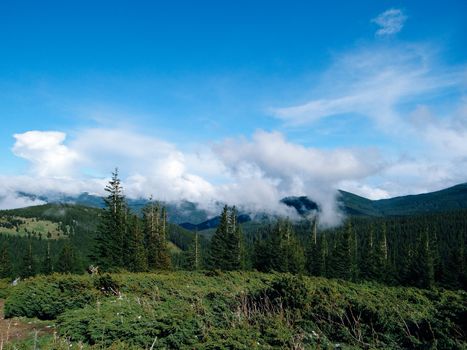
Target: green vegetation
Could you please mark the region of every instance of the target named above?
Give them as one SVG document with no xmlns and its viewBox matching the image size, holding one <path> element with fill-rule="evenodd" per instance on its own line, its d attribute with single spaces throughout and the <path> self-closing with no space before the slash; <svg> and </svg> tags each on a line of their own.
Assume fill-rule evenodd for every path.
<svg viewBox="0 0 467 350">
<path fill-rule="evenodd" d="M 65 238 L 69 233 L 70 227 L 65 225 L 61 225 L 61 223 L 54 222 L 47 220 L 42 220 L 35 218 L 31 218 L 15 216 L 0 216 L 0 234 L 16 235 L 26 237 L 33 237 L 43 239 L 56 239 Z"/>
<path fill-rule="evenodd" d="M 288 274 L 267 274 L 248 272 L 228 272 L 215 275 L 191 272 L 172 272 L 159 274 L 118 274 L 95 276 L 54 275 L 30 279 L 11 289 L 5 305 L 6 315 L 57 319 L 57 332 L 73 344 L 87 344 L 96 348 L 149 348 L 154 342 L 154 348 L 219 349 L 281 349 L 288 348 L 321 349 L 334 348 L 337 343 L 343 348 L 369 348 L 394 349 L 417 348 L 462 349 L 467 346 L 467 294 L 461 291 L 427 290 L 399 287 L 388 287 L 376 284 L 357 284 L 340 280 L 308 277 L 298 277 Z M 53 348 L 51 339 L 46 348 Z M 60 342 L 55 340 L 58 350 Z"/>
<path fill-rule="evenodd" d="M 45 335 L 37 339 L 5 344 L 5 348 L 18 349 L 22 348 L 65 349 L 72 345 L 85 349 L 154 349 L 175 348 L 198 349 L 330 349 L 334 348 L 429 349 L 462 349 L 467 347 L 466 331 L 467 327 L 467 212 L 463 210 L 416 215 L 392 216 L 350 216 L 337 228 L 319 229 L 319 216 L 295 222 L 286 219 L 266 218 L 241 224 L 236 208 L 225 206 L 219 217 L 211 220 L 218 227 L 199 232 L 190 232 L 168 221 L 168 211 L 160 203 L 149 200 L 135 212 L 131 211 L 116 171 L 108 185 L 103 210 L 73 205 L 47 205 L 0 212 L 2 226 L 17 233 L 0 234 L 0 294 L 5 299 L 5 316 L 47 320 L 55 322 L 60 338 Z M 353 197 L 355 210 L 375 210 L 375 205 Z M 41 237 L 39 228 L 55 228 L 62 233 Z M 83 275 L 89 264 L 98 265 L 100 274 Z M 24 226 L 37 228 L 36 234 L 23 235 L 18 232 Z M 15 287 L 8 283 L 17 276 L 24 278 Z M 451 197 L 458 197 L 460 191 L 451 189 Z M 310 208 L 314 203 L 298 198 Z M 403 203 L 414 202 L 404 197 Z M 288 199 L 294 205 L 294 197 Z"/>
<path fill-rule="evenodd" d="M 467 182 L 439 191 L 424 194 L 403 196 L 394 198 L 378 200 L 370 200 L 345 191 L 340 191 L 340 203 L 345 212 L 350 215 L 361 216 L 399 216 L 418 215 L 428 213 L 435 213 L 452 211 L 462 209 L 467 209 Z"/>
</svg>

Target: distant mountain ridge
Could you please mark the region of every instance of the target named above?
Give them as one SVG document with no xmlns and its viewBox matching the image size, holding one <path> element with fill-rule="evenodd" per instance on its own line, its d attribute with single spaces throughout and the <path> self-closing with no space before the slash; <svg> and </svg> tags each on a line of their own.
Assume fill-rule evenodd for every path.
<svg viewBox="0 0 467 350">
<path fill-rule="evenodd" d="M 371 217 L 412 215 L 456 210 L 461 209 L 467 209 L 467 182 L 435 192 L 396 197 L 388 199 L 373 200 L 342 190 L 338 191 L 337 199 L 339 207 L 345 214 L 353 216 L 367 216 Z M 187 229 L 200 231 L 216 227 L 219 221 L 219 217 L 210 217 L 208 212 L 198 207 L 196 203 L 182 201 L 176 204 L 170 203 L 163 203 L 167 208 L 169 220 Z M 44 196 L 38 196 L 22 193 L 18 195 L 51 203 L 72 203 L 91 207 L 102 208 L 104 204 L 103 198 L 99 196 L 83 193 L 77 196 L 60 195 Z M 295 209 L 299 215 L 304 216 L 313 211 L 320 212 L 319 205 L 311 199 L 305 196 L 291 196 L 282 198 L 281 203 Z M 148 199 L 128 199 L 129 207 L 138 212 L 148 203 Z M 248 214 L 240 214 L 239 222 L 246 222 L 252 220 Z"/>
<path fill-rule="evenodd" d="M 399 216 L 419 214 L 449 211 L 467 208 L 467 182 L 438 191 L 420 194 L 401 196 L 387 199 L 375 200 L 370 200 L 352 193 L 340 190 L 338 200 L 341 209 L 348 215 L 363 216 Z"/>
</svg>

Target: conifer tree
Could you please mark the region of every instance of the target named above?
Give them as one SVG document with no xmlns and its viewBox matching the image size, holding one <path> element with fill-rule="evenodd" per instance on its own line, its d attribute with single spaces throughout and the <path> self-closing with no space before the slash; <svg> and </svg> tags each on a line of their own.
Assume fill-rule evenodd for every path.
<svg viewBox="0 0 467 350">
<path fill-rule="evenodd" d="M 229 262 L 227 240 L 229 220 L 228 215 L 228 209 L 227 205 L 225 205 L 222 212 L 220 217 L 220 221 L 215 233 L 211 239 L 210 248 L 209 264 L 211 268 L 215 269 L 228 270 L 230 266 L 229 267 Z"/>
<path fill-rule="evenodd" d="M 171 268 L 171 259 L 167 239 L 167 213 L 165 207 L 162 207 L 160 221 L 160 225 L 156 239 L 156 244 L 155 267 L 158 269 L 166 270 Z"/>
<path fill-rule="evenodd" d="M 0 278 L 7 278 L 12 276 L 12 266 L 10 256 L 8 249 L 8 246 L 6 242 L 4 242 L 0 250 Z"/>
<path fill-rule="evenodd" d="M 53 271 L 52 261 L 50 251 L 50 242 L 47 242 L 47 246 L 44 258 L 42 265 L 42 272 L 47 275 L 47 274 L 51 274 Z"/>
<path fill-rule="evenodd" d="M 24 254 L 22 258 L 22 261 L 20 269 L 20 275 L 23 279 L 24 278 L 30 277 L 35 275 L 36 271 L 35 261 L 33 256 L 31 243 L 29 243 L 25 253 Z"/>
<path fill-rule="evenodd" d="M 352 261 L 351 248 L 352 226 L 351 221 L 349 220 L 346 228 L 342 234 L 338 236 L 333 249 L 332 248 L 331 265 L 329 270 L 330 274 L 330 277 L 343 279 L 350 280 L 352 276 Z"/>
<path fill-rule="evenodd" d="M 193 270 L 197 271 L 197 270 L 201 269 L 202 264 L 201 253 L 201 248 L 199 236 L 199 234 L 196 230 L 195 235 L 193 241 L 188 250 L 188 269 Z"/>
<path fill-rule="evenodd" d="M 388 256 L 387 235 L 387 231 L 386 224 L 383 222 L 381 234 L 379 236 L 377 244 L 375 246 L 374 252 L 372 255 L 372 260 L 371 264 L 373 271 L 373 279 L 383 282 L 388 280 L 391 276 L 388 276 Z"/>
<path fill-rule="evenodd" d="M 73 249 L 70 243 L 66 242 L 63 247 L 59 255 L 57 263 L 57 271 L 63 273 L 69 273 L 73 272 L 76 266 L 76 262 Z"/>
<path fill-rule="evenodd" d="M 118 169 L 115 169 L 109 182 L 105 189 L 108 194 L 104 200 L 105 204 L 101 218 L 96 245 L 97 250 L 95 258 L 100 266 L 104 270 L 123 267 L 125 254 L 125 241 L 126 225 L 125 221 L 126 211 L 126 206 L 120 179 L 118 176 Z"/>
<path fill-rule="evenodd" d="M 146 271 L 148 267 L 147 263 L 148 263 L 146 252 L 146 249 L 144 245 L 144 237 L 139 220 L 136 215 L 131 215 L 131 218 L 128 220 L 130 224 L 129 227 L 129 239 L 128 254 L 129 258 L 128 265 L 128 269 L 133 272 L 139 272 Z"/>
<path fill-rule="evenodd" d="M 226 270 L 238 270 L 244 267 L 244 258 L 243 235 L 241 229 L 241 227 L 238 222 L 238 214 L 235 206 L 230 209 L 230 211 L 228 214 L 228 224 L 226 236 L 226 246 L 227 250 L 226 254 Z"/>
<path fill-rule="evenodd" d="M 157 241 L 157 237 L 159 233 L 160 219 L 160 206 L 153 201 L 152 196 L 148 203 L 143 210 L 143 222 L 145 241 L 147 249 L 148 269 L 156 269 L 156 259 Z"/>
<path fill-rule="evenodd" d="M 360 278 L 363 280 L 374 280 L 376 272 L 375 260 L 374 237 L 374 226 L 370 224 L 370 226 L 364 240 L 362 240 L 362 245 L 359 263 Z"/>
<path fill-rule="evenodd" d="M 324 259 L 323 241 L 323 237 L 321 234 L 318 238 L 317 231 L 317 218 L 315 218 L 311 226 L 312 228 L 312 233 L 309 246 L 307 252 L 306 259 L 306 263 L 307 271 L 310 275 L 315 276 L 324 276 L 325 272 Z"/>
</svg>

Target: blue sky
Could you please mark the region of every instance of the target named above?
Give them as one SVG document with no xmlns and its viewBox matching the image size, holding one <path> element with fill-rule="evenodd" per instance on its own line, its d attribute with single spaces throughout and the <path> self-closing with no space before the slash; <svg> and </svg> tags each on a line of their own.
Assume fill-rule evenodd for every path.
<svg viewBox="0 0 467 350">
<path fill-rule="evenodd" d="M 204 1 L 193 2 L 93 1 L 1 1 L 0 6 L 0 149 L 3 192 L 22 189 L 38 192 L 27 180 L 39 177 L 61 192 L 95 191 L 114 164 L 120 166 L 130 193 L 136 196 L 155 191 L 166 199 L 188 198 L 193 200 L 218 196 L 228 201 L 241 202 L 240 198 L 230 195 L 240 186 L 258 188 L 258 182 L 268 190 L 247 201 L 250 206 L 289 192 L 325 197 L 314 188 L 344 188 L 374 198 L 431 190 L 465 181 L 467 132 L 466 119 L 467 5 L 465 1 L 428 2 L 424 1 L 238 1 L 234 2 Z M 97 143 L 96 138 L 102 142 L 120 142 L 129 148 L 140 147 L 147 151 L 118 149 Z M 290 165 L 283 174 L 270 158 L 269 149 L 277 149 L 277 162 Z M 166 177 L 158 167 L 170 166 L 176 158 L 175 175 Z M 62 185 L 78 180 L 81 186 Z M 312 162 L 316 162 L 307 169 L 302 163 Z M 166 192 L 167 185 L 178 190 Z M 302 160 L 294 157 L 304 151 Z M 149 151 L 156 144 L 160 150 Z M 330 158 L 338 163 L 326 164 Z"/>
</svg>

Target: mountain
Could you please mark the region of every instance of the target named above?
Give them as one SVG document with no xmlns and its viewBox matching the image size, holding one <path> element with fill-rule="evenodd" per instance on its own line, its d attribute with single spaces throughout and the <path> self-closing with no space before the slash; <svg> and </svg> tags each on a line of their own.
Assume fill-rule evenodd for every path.
<svg viewBox="0 0 467 350">
<path fill-rule="evenodd" d="M 402 196 L 388 199 L 372 200 L 339 189 L 337 198 L 338 204 L 341 210 L 348 215 L 377 217 L 386 216 L 399 216 L 450 211 L 461 209 L 467 209 L 467 182 L 442 190 L 423 194 Z M 182 201 L 178 203 L 163 203 L 167 209 L 170 221 L 192 231 L 196 230 L 200 231 L 216 227 L 219 221 L 219 217 L 210 217 L 209 213 L 201 208 L 195 203 L 187 201 Z M 39 199 L 51 203 L 70 203 L 92 207 L 101 208 L 105 205 L 102 197 L 84 193 L 77 196 L 56 195 L 48 196 L 36 196 L 24 193 L 18 195 L 34 199 Z M 290 196 L 282 199 L 281 203 L 295 209 L 299 215 L 303 216 L 313 211 L 320 211 L 319 205 L 311 199 L 305 196 Z M 149 202 L 145 199 L 128 199 L 128 203 L 131 209 L 138 212 Z M 251 220 L 250 216 L 241 213 L 239 222 L 246 222 Z M 266 213 L 263 217 L 267 217 Z"/>
<path fill-rule="evenodd" d="M 364 216 L 399 216 L 450 211 L 467 208 L 467 182 L 445 189 L 439 191 L 415 195 L 410 195 L 378 200 L 372 200 L 344 191 L 339 191 L 338 201 L 341 208 L 347 215 Z"/>
<path fill-rule="evenodd" d="M 207 221 L 209 217 L 208 211 L 198 208 L 198 204 L 188 201 L 181 201 L 177 203 L 161 203 L 166 207 L 170 221 L 177 224 L 186 222 L 195 223 L 201 223 Z M 25 197 L 32 200 L 40 200 L 49 203 L 72 204 L 95 208 L 103 208 L 105 205 L 103 197 L 90 194 L 86 192 L 76 196 L 65 195 L 63 194 L 53 194 L 37 196 L 36 195 L 22 192 L 16 193 L 20 197 Z M 135 199 L 127 198 L 128 206 L 135 212 L 140 212 L 149 202 L 149 200 L 143 198 Z"/>
<path fill-rule="evenodd" d="M 205 221 L 198 224 L 194 224 L 189 222 L 185 222 L 178 225 L 188 230 L 195 231 L 201 231 L 213 228 L 216 228 L 219 224 L 220 220 L 220 216 L 217 216 L 213 218 Z M 251 217 L 249 215 L 245 214 L 242 214 L 238 215 L 238 222 L 240 223 L 244 223 L 250 221 L 251 221 Z"/>
</svg>

